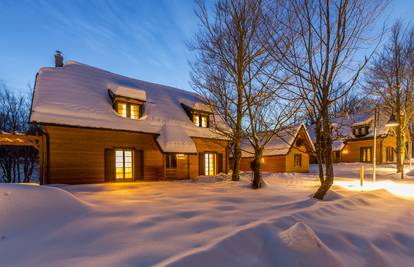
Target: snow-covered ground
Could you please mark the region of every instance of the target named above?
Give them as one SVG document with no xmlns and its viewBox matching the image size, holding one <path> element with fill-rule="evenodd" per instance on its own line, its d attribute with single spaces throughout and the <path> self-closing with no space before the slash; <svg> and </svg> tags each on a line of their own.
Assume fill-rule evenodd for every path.
<svg viewBox="0 0 414 267">
<path fill-rule="evenodd" d="M 244 174 L 242 182 L 232 182 L 224 179 L 200 179 L 196 181 L 121 183 L 70 186 L 0 185 L 0 266 L 220 266 L 414 266 L 414 197 L 410 195 L 400 195 L 398 191 L 390 191 L 387 186 L 376 190 L 369 190 L 352 187 L 350 178 L 357 178 L 359 174 L 359 164 L 338 164 L 336 170 L 341 182 L 349 184 L 335 185 L 325 201 L 316 201 L 310 197 L 319 184 L 315 174 L 265 174 L 266 187 L 260 190 L 250 190 L 248 179 L 251 174 Z M 387 176 L 388 168 L 380 166 L 379 170 L 380 184 L 389 178 L 392 183 L 409 188 L 414 184 L 411 180 L 400 181 L 395 177 Z"/>
</svg>

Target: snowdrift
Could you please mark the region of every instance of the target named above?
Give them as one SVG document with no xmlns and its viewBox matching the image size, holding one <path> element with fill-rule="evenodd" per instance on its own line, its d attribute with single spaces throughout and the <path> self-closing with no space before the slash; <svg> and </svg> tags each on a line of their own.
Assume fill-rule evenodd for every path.
<svg viewBox="0 0 414 267">
<path fill-rule="evenodd" d="M 200 249 L 196 249 L 185 254 L 168 260 L 158 266 L 236 266 L 240 267 L 245 266 L 288 266 L 292 267 L 315 266 L 334 266 L 338 267 L 345 266 L 331 250 L 324 244 L 310 227 L 301 222 L 297 222 L 285 230 L 281 230 L 277 225 L 276 220 L 271 223 L 263 223 L 255 224 L 245 229 L 236 232 L 213 245 Z"/>
<path fill-rule="evenodd" d="M 43 186 L 16 184 L 0 184 L 0 225 L 1 235 L 3 239 L 15 236 L 34 229 L 38 231 L 44 229 L 51 229 L 56 226 L 63 224 L 83 214 L 88 211 L 88 206 L 68 192 L 58 188 Z"/>
</svg>

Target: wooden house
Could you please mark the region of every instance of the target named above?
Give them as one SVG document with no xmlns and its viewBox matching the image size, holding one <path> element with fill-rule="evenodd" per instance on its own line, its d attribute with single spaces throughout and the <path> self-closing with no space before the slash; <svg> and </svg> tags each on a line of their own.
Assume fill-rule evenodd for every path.
<svg viewBox="0 0 414 267">
<path fill-rule="evenodd" d="M 282 131 L 267 144 L 263 152 L 263 161 L 262 170 L 266 172 L 309 172 L 309 160 L 314 150 L 313 144 L 305 126 L 302 124 L 292 127 L 290 127 Z M 241 144 L 242 152 L 242 157 L 240 166 L 240 170 L 245 171 L 250 171 L 254 152 L 248 140 L 244 139 Z"/>
<path fill-rule="evenodd" d="M 362 112 L 357 114 L 340 116 L 332 120 L 333 135 L 334 139 L 333 146 L 333 158 L 334 162 L 372 162 L 374 150 L 374 114 L 371 112 Z M 377 122 L 377 134 L 376 157 L 376 161 L 379 163 L 392 163 L 396 162 L 396 139 L 394 129 L 385 126 L 390 116 L 384 113 L 380 113 Z M 405 151 L 403 152 L 409 151 L 409 137 L 406 135 Z"/>
<path fill-rule="evenodd" d="M 221 172 L 228 172 L 228 141 L 219 136 L 210 128 L 209 121 L 215 116 L 208 107 L 202 104 L 197 94 L 171 87 L 129 78 L 87 65 L 71 61 L 63 65 L 58 65 L 53 68 L 41 68 L 36 78 L 30 121 L 42 126 L 46 136 L 48 160 L 45 183 L 65 183 L 69 184 L 168 179 L 186 179 L 201 175 L 214 175 Z"/>
</svg>

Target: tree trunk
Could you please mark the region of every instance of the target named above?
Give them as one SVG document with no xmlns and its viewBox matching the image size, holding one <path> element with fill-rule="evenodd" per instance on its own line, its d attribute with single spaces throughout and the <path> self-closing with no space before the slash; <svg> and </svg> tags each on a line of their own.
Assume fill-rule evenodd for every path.
<svg viewBox="0 0 414 267">
<path fill-rule="evenodd" d="M 316 192 L 313 197 L 317 199 L 322 200 L 333 184 L 334 180 L 333 162 L 332 157 L 332 133 L 330 124 L 328 111 L 327 110 L 322 113 L 323 127 L 322 135 L 323 139 L 323 143 L 325 163 L 325 170 L 326 176 L 323 182 Z"/>
<path fill-rule="evenodd" d="M 239 181 L 240 179 L 240 169 L 241 151 L 240 144 L 242 136 L 241 137 L 242 129 L 243 105 L 243 94 L 242 87 L 240 79 L 239 78 L 238 85 L 238 89 L 237 110 L 236 127 L 234 136 L 235 136 L 234 140 L 235 144 L 234 149 L 234 162 L 232 180 L 235 181 Z"/>
<path fill-rule="evenodd" d="M 241 156 L 240 141 L 235 140 L 233 158 L 233 167 L 232 180 L 235 181 L 239 181 L 240 179 L 240 174 L 239 176 L 240 170 L 240 164 Z"/>
<path fill-rule="evenodd" d="M 324 175 L 323 164 L 324 162 L 322 145 L 321 140 L 321 130 L 320 119 L 317 119 L 316 124 L 315 135 L 316 133 L 316 157 L 318 165 L 319 173 L 319 177 L 321 185 L 323 184 L 324 180 Z"/>
<path fill-rule="evenodd" d="M 262 151 L 257 151 L 259 152 L 255 152 L 255 155 L 253 161 L 251 162 L 251 166 L 253 173 L 252 189 L 257 189 L 261 188 L 263 184 L 262 177 L 262 172 L 261 174 L 263 161 Z"/>
</svg>

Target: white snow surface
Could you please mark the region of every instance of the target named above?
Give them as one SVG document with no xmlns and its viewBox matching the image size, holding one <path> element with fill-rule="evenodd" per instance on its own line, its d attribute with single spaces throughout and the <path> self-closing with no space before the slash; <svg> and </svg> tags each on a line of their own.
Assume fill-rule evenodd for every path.
<svg viewBox="0 0 414 267">
<path fill-rule="evenodd" d="M 146 93 L 144 90 L 140 90 L 136 88 L 132 88 L 124 86 L 115 86 L 110 88 L 111 92 L 116 95 L 119 96 L 136 99 L 144 101 L 146 101 Z"/>
<path fill-rule="evenodd" d="M 266 187 L 257 191 L 249 188 L 250 173 L 244 173 L 240 182 L 232 182 L 228 176 L 222 175 L 216 179 L 201 177 L 192 181 L 117 183 L 86 185 L 35 186 L 31 185 L 0 185 L 0 266 L 208 266 L 318 266 L 350 266 L 354 267 L 371 266 L 411 266 L 414 261 L 414 230 L 412 224 L 414 217 L 414 199 L 397 196 L 385 190 L 362 191 L 351 191 L 335 185 L 323 202 L 311 198 L 319 183 L 315 173 L 306 174 L 282 173 L 277 174 L 265 173 Z M 335 166 L 338 176 L 349 174 L 343 181 L 356 178 L 350 170 L 358 170 L 359 164 L 340 164 Z M 391 178 L 392 166 L 379 166 L 379 179 L 391 179 L 396 183 L 400 181 Z M 414 185 L 412 179 L 400 183 Z"/>
<path fill-rule="evenodd" d="M 171 87 L 129 78 L 73 61 L 69 61 L 63 67 L 55 68 L 41 68 L 37 76 L 30 121 L 33 122 L 84 127 L 101 128 L 133 131 L 157 134 L 162 134 L 164 126 L 167 122 L 169 127 L 178 127 L 180 136 L 168 135 L 172 140 L 161 139 L 164 143 L 168 143 L 169 152 L 194 153 L 193 146 L 187 144 L 194 137 L 224 139 L 212 130 L 195 126 L 184 110 L 182 104 L 192 107 L 207 109 L 198 94 Z M 113 109 L 108 90 L 115 90 L 115 93 L 120 93 L 129 96 L 142 97 L 146 99 L 144 116 L 140 120 L 135 120 L 118 116 Z M 224 124 L 217 115 L 215 119 L 220 124 Z M 184 144 L 180 140 L 187 140 Z"/>
</svg>

